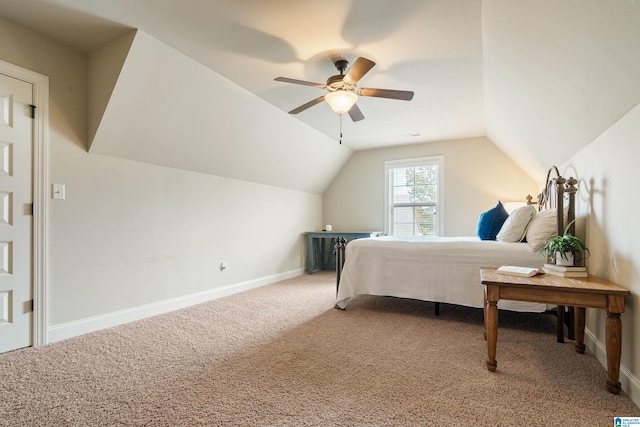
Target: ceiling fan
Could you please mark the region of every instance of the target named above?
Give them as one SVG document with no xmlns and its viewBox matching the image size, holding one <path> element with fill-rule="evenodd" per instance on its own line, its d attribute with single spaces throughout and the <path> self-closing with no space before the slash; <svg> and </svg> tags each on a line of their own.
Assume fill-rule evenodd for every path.
<svg viewBox="0 0 640 427">
<path fill-rule="evenodd" d="M 333 63 L 341 74 L 328 77 L 326 84 L 317 83 L 277 76 L 276 81 L 317 87 L 321 89 L 325 89 L 329 92 L 290 111 L 289 114 L 297 114 L 325 100 L 335 112 L 341 115 L 346 111 L 354 122 L 363 120 L 364 116 L 356 103 L 359 96 L 377 97 L 409 101 L 413 98 L 414 93 L 409 91 L 369 88 L 360 88 L 356 86 L 360 79 L 375 66 L 374 62 L 360 56 L 345 75 L 344 73 L 349 63 L 346 59 L 340 58 Z"/>
</svg>

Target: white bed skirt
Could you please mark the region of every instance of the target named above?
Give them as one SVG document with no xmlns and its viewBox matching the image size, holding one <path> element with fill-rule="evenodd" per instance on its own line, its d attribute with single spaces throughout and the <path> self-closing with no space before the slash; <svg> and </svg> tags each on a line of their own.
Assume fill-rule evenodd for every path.
<svg viewBox="0 0 640 427">
<path fill-rule="evenodd" d="M 453 304 L 479 308 L 483 308 L 484 292 L 480 280 L 480 268 L 508 265 L 541 268 L 545 261 L 545 257 L 533 251 L 527 243 L 510 243 L 494 241 L 482 241 L 475 237 L 445 237 L 437 238 L 417 237 L 401 238 L 396 236 L 352 240 L 346 247 L 346 260 L 341 276 L 336 305 L 340 309 L 346 308 L 350 299 L 359 294 L 390 296 Z M 500 300 L 499 308 L 515 311 L 542 312 L 550 308 L 545 304 Z"/>
</svg>

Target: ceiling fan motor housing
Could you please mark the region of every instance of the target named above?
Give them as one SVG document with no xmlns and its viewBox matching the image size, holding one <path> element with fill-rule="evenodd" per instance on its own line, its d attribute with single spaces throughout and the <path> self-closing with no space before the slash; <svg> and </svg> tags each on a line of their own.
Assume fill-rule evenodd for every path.
<svg viewBox="0 0 640 427">
<path fill-rule="evenodd" d="M 334 62 L 334 63 L 336 67 L 341 74 L 344 74 L 345 69 L 346 70 L 349 63 L 346 59 L 339 59 Z"/>
<path fill-rule="evenodd" d="M 327 89 L 331 92 L 331 91 L 344 90 L 356 93 L 355 92 L 355 85 L 344 82 L 344 75 L 335 75 L 328 78 L 326 84 Z"/>
</svg>

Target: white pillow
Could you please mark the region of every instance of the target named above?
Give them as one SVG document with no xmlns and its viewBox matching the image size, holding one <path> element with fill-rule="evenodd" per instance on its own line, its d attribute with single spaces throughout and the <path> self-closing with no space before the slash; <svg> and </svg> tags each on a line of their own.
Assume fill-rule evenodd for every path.
<svg viewBox="0 0 640 427">
<path fill-rule="evenodd" d="M 533 252 L 538 252 L 548 240 L 558 235 L 557 224 L 557 209 L 547 209 L 549 210 L 544 210 L 538 213 L 530 223 L 526 232 L 526 239 Z"/>
<path fill-rule="evenodd" d="M 526 205 L 515 210 L 508 216 L 497 235 L 497 240 L 503 242 L 519 242 L 524 239 L 527 227 L 534 218 L 536 214 L 536 208 L 532 205 Z"/>
</svg>

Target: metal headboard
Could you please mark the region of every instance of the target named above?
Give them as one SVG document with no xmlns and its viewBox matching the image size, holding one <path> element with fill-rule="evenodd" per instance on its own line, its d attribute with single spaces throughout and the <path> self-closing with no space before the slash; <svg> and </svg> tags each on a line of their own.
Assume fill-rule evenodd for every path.
<svg viewBox="0 0 640 427">
<path fill-rule="evenodd" d="M 553 209 L 557 209 L 557 231 L 558 235 L 562 235 L 568 224 L 571 224 L 569 228 L 569 232 L 575 235 L 575 195 L 577 191 L 577 180 L 572 177 L 568 179 L 561 176 L 557 167 L 553 165 L 547 173 L 545 181 L 546 185 L 538 196 L 538 210 Z M 567 224 L 564 223 L 564 219 L 565 197 L 568 204 Z M 535 203 L 529 195 L 526 200 L 530 205 Z"/>
</svg>

